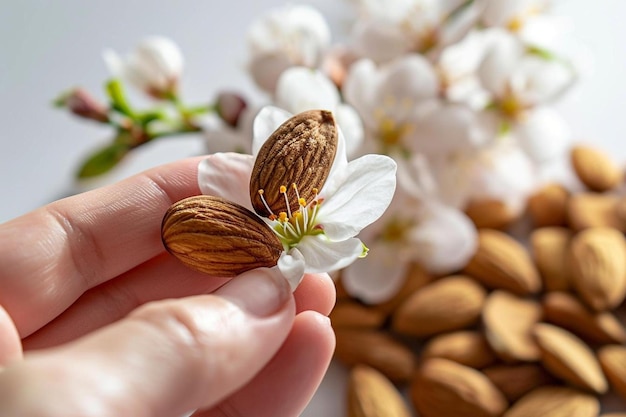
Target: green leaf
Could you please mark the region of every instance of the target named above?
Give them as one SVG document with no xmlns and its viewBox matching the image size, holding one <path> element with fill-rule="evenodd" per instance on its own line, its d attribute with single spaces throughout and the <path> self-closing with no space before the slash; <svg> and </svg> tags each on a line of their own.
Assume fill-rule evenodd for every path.
<svg viewBox="0 0 626 417">
<path fill-rule="evenodd" d="M 82 165 L 77 174 L 77 178 L 86 178 L 99 176 L 109 171 L 117 165 L 129 151 L 129 147 L 125 144 L 121 143 L 112 143 L 98 150 L 89 157 Z"/>
<path fill-rule="evenodd" d="M 106 83 L 106 91 L 112 103 L 114 109 L 124 114 L 133 119 L 135 118 L 135 113 L 128 102 L 126 97 L 122 83 L 119 79 L 112 79 Z"/>
</svg>

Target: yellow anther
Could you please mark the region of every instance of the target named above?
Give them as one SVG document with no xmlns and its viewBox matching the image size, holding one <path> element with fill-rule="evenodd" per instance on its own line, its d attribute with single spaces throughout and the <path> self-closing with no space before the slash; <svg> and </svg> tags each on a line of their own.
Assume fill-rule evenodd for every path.
<svg viewBox="0 0 626 417">
<path fill-rule="evenodd" d="M 280 212 L 279 215 L 279 221 L 282 222 L 286 222 L 287 220 L 287 213 L 285 212 Z"/>
<path fill-rule="evenodd" d="M 287 189 L 286 186 L 282 185 L 281 185 L 279 189 L 280 193 L 284 194 L 284 192 L 285 194 Z"/>
<path fill-rule="evenodd" d="M 300 206 L 305 207 L 306 205 L 306 200 L 303 198 L 299 198 L 298 201 Z"/>
<path fill-rule="evenodd" d="M 262 196 L 264 194 L 264 190 L 263 189 L 259 189 L 258 192 L 258 194 Z"/>
<path fill-rule="evenodd" d="M 297 185 L 294 183 L 292 183 L 292 189 L 296 190 L 297 192 Z"/>
</svg>

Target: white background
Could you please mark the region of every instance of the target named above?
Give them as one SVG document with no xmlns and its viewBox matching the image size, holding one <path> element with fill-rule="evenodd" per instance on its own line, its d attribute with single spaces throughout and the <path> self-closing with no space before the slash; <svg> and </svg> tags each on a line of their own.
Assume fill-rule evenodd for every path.
<svg viewBox="0 0 626 417">
<path fill-rule="evenodd" d="M 245 72 L 246 52 L 245 31 L 253 18 L 269 8 L 285 4 L 285 0 L 176 1 L 112 0 L 100 2 L 79 0 L 24 0 L 11 2 L 3 0 L 0 9 L 0 223 L 78 189 L 71 179 L 78 163 L 91 149 L 105 143 L 109 130 L 73 119 L 63 112 L 53 109 L 50 103 L 60 92 L 72 86 L 81 85 L 102 97 L 102 81 L 108 76 L 100 55 L 101 50 L 109 46 L 121 52 L 129 51 L 137 40 L 148 35 L 159 34 L 173 38 L 183 50 L 187 65 L 182 83 L 184 96 L 195 102 L 208 102 L 219 89 L 228 88 L 248 93 L 257 93 Z M 626 157 L 626 148 L 623 144 L 626 127 L 626 23 L 626 3 L 622 0 L 602 0 L 595 2 L 580 0 L 561 0 L 557 6 L 558 13 L 571 18 L 575 28 L 570 40 L 589 54 L 588 66 L 592 69 L 559 106 L 580 141 L 595 143 L 614 154 L 616 159 L 623 162 Z M 154 143 L 132 158 L 113 178 L 120 178 L 153 165 L 201 152 L 204 146 L 199 138 Z M 304 416 L 338 417 L 344 414 L 337 399 L 341 386 L 327 380 Z M 330 20 L 337 37 L 344 37 L 349 8 L 340 0 L 311 0 Z M 336 381 L 342 370 L 334 368 L 330 380 Z"/>
</svg>

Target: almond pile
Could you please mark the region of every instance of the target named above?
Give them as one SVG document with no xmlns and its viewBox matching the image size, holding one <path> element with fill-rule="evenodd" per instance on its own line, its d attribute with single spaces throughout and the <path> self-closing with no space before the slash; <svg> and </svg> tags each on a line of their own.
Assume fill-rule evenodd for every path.
<svg viewBox="0 0 626 417">
<path fill-rule="evenodd" d="M 337 280 L 338 302 L 331 316 L 337 339 L 336 358 L 351 368 L 346 414 L 351 417 L 397 416 L 444 417 L 607 417 L 626 416 L 626 213 L 626 198 L 616 190 L 624 183 L 622 170 L 602 152 L 586 146 L 575 146 L 571 152 L 572 166 L 586 190 L 573 194 L 558 184 L 547 185 L 529 198 L 524 218 L 515 219 L 517 231 L 520 224 L 528 224 L 526 235 L 514 238 L 507 232 L 513 219 L 504 220 L 496 203 L 469 208 L 468 213 L 479 228 L 479 247 L 474 256 L 463 269 L 451 276 L 429 276 L 417 265 L 413 266 L 403 287 L 393 299 L 379 305 L 366 305 L 348 296 Z"/>
</svg>

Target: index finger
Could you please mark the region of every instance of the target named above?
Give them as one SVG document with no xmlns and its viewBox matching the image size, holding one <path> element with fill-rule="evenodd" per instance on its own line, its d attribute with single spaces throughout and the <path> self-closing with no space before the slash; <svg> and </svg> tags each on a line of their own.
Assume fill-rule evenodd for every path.
<svg viewBox="0 0 626 417">
<path fill-rule="evenodd" d="M 160 233 L 161 220 L 168 207 L 176 201 L 200 193 L 197 177 L 197 167 L 201 158 L 190 158 L 152 169 L 115 184 L 55 202 L 13 220 L 0 225 L 0 302 L 12 317 L 23 338 L 58 315 L 76 300 L 85 291 L 127 271 L 164 251 Z"/>
</svg>

